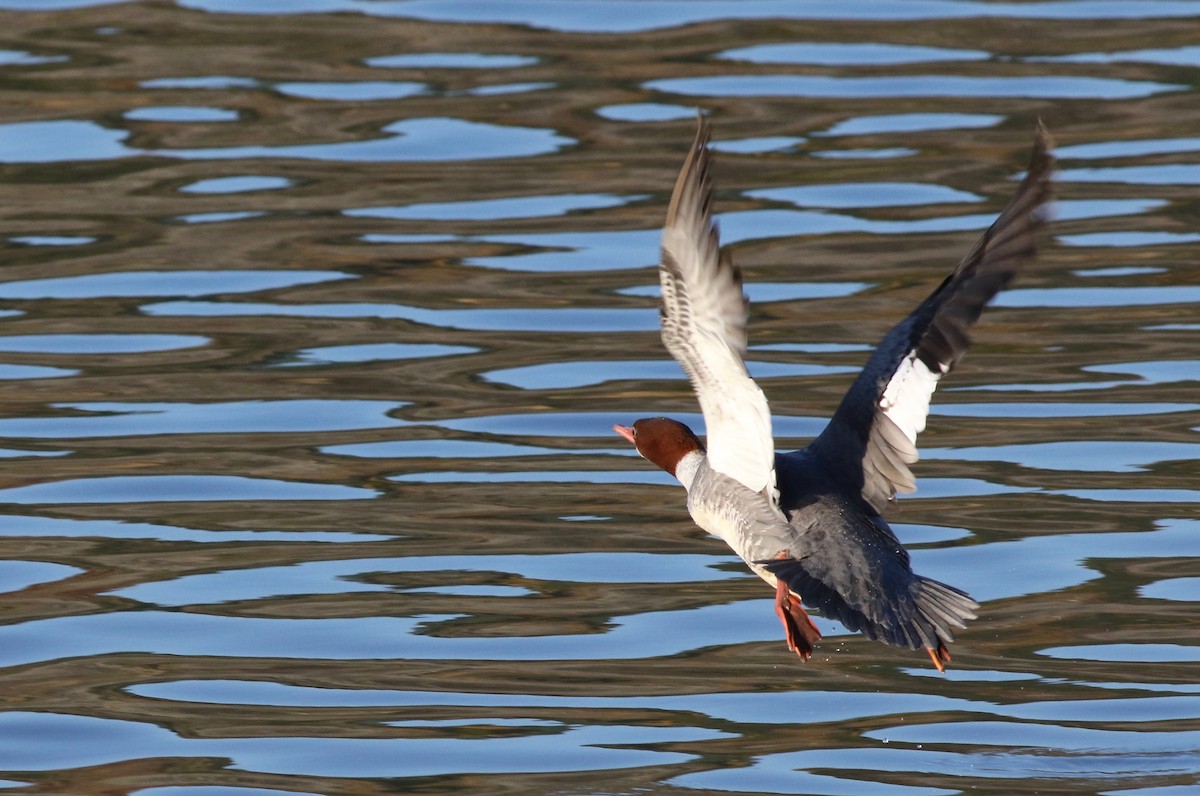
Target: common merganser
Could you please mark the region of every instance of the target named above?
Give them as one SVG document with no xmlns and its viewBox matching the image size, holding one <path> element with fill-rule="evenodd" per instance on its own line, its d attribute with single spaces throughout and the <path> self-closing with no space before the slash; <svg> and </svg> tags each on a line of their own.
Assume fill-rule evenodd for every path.
<svg viewBox="0 0 1200 796">
<path fill-rule="evenodd" d="M 968 330 L 986 305 L 1035 254 L 1035 236 L 1046 217 L 1054 160 L 1049 132 L 1038 122 L 1031 165 L 1009 204 L 957 267 L 910 315 L 888 332 L 847 392 L 823 432 L 800 451 L 775 453 L 768 400 L 744 367 L 748 310 L 740 272 L 720 243 L 711 214 L 712 188 L 708 125 L 701 116 L 695 139 L 673 190 L 662 237 L 661 290 L 661 336 L 666 347 L 688 375 L 699 400 L 707 431 L 707 448 L 685 424 L 664 417 L 639 419 L 631 427 L 613 426 L 645 458 L 673 475 L 687 490 L 687 509 L 698 527 L 724 540 L 763 580 L 776 588 L 775 605 L 789 648 L 807 662 L 821 634 L 804 610 L 805 605 L 874 640 L 912 649 L 925 648 L 939 672 L 951 658 L 946 646 L 980 607 L 966 592 L 912 572 L 910 557 L 882 515 L 899 493 L 915 491 L 915 480 L 908 466 L 918 460 L 916 438 L 925 427 L 932 392 L 969 348 Z"/>
</svg>

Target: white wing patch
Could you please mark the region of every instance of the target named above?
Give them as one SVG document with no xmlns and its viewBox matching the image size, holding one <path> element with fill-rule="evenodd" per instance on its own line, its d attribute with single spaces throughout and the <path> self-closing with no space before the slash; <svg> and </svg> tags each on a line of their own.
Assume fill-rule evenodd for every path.
<svg viewBox="0 0 1200 796">
<path fill-rule="evenodd" d="M 919 459 L 916 438 L 924 430 L 932 395 L 939 380 L 950 367 L 944 366 L 933 372 L 912 350 L 906 355 L 882 393 L 864 454 L 865 475 L 862 495 L 880 510 L 893 498 L 895 492 L 908 493 L 916 490 L 915 478 L 908 467 Z"/>
<path fill-rule="evenodd" d="M 883 512 L 898 492 L 914 492 L 916 482 L 908 466 L 918 460 L 916 440 L 925 427 L 931 398 L 940 379 L 953 368 L 970 347 L 969 330 L 993 295 L 1005 288 L 1036 252 L 1036 235 L 1047 215 L 1043 204 L 1050 198 L 1054 165 L 1053 142 L 1040 122 L 1028 173 L 1005 209 L 948 277 L 904 320 L 888 333 L 847 394 L 829 428 L 813 444 L 817 452 L 833 465 L 853 463 L 861 455 L 862 495 L 877 511 Z M 872 418 L 864 436 L 861 426 L 867 416 Z M 861 453 L 855 443 L 863 441 Z"/>
<path fill-rule="evenodd" d="M 914 446 L 919 433 L 925 430 L 931 398 L 940 379 L 950 368 L 940 363 L 936 374 L 919 358 L 915 350 L 909 352 L 887 385 L 879 401 L 880 408 Z"/>
<path fill-rule="evenodd" d="M 674 190 L 662 238 L 662 264 L 659 272 L 662 291 L 662 336 L 664 344 L 689 376 L 699 401 L 707 429 L 707 454 L 710 466 L 756 492 L 764 492 L 776 503 L 777 498 L 770 410 L 765 396 L 747 372 L 744 362 L 748 311 L 739 273 L 730 260 L 720 257 L 717 232 L 711 218 L 711 190 L 707 127 L 701 120 L 697 135 Z"/>
</svg>

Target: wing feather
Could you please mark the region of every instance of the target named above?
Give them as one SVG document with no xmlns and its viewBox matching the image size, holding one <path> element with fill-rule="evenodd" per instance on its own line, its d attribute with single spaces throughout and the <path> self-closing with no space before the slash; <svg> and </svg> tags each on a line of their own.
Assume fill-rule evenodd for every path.
<svg viewBox="0 0 1200 796">
<path fill-rule="evenodd" d="M 843 400 L 829 425 L 808 448 L 842 476 L 861 482 L 862 496 L 878 511 L 883 511 L 898 492 L 913 492 L 916 482 L 907 466 L 918 460 L 916 438 L 925 428 L 931 397 L 938 383 L 965 354 L 970 344 L 969 329 L 995 294 L 1009 284 L 1022 266 L 1036 253 L 1036 234 L 1045 220 L 1044 204 L 1050 195 L 1054 160 L 1053 141 L 1039 122 L 1031 166 L 1008 206 L 942 284 L 909 316 L 886 335 Z"/>
<path fill-rule="evenodd" d="M 741 274 L 727 253 L 720 253 L 718 232 L 711 215 L 712 191 L 708 124 L 700 117 L 696 136 L 676 183 L 667 213 L 662 239 L 662 260 L 659 272 L 662 298 L 661 319 L 663 343 L 688 375 L 699 401 L 707 430 L 707 452 L 710 466 L 754 491 L 775 495 L 774 451 L 770 412 L 766 397 L 748 373 L 743 360 L 747 341 L 748 302 L 743 292 Z"/>
</svg>

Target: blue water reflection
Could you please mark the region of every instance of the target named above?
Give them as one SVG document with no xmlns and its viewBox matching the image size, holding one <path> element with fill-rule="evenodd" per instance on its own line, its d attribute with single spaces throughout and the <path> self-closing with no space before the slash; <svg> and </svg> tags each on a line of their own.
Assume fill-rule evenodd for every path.
<svg viewBox="0 0 1200 796">
<path fill-rule="evenodd" d="M 1139 588 L 1139 596 L 1144 598 L 1168 600 L 1186 602 L 1200 602 L 1200 578 L 1193 577 L 1189 578 L 1176 578 L 1158 581 Z"/>
<path fill-rule="evenodd" d="M 745 195 L 749 197 L 789 203 L 801 207 L 852 208 L 897 207 L 955 203 L 969 203 L 983 201 L 983 197 L 944 186 L 918 183 L 856 183 L 851 182 L 821 185 L 808 185 L 747 191 Z"/>
<path fill-rule="evenodd" d="M 646 695 L 596 696 L 563 696 L 540 693 L 511 694 L 487 692 L 422 691 L 307 687 L 274 682 L 259 682 L 213 679 L 133 684 L 127 689 L 133 694 L 159 699 L 212 704 L 312 707 L 420 707 L 555 708 L 577 707 L 590 710 L 648 709 L 665 711 L 694 710 L 714 719 L 745 724 L 786 723 L 788 717 L 822 716 L 825 721 L 839 722 L 879 715 L 898 715 L 986 709 L 992 707 L 985 703 L 933 694 L 880 692 L 874 693 L 804 689 L 770 692 L 726 692 L 665 696 Z"/>
<path fill-rule="evenodd" d="M 1180 233 L 1157 231 L 1121 231 L 1113 232 L 1086 233 L 1074 235 L 1062 235 L 1057 238 L 1060 243 L 1069 246 L 1094 246 L 1126 248 L 1183 244 L 1200 241 L 1200 233 Z"/>
<path fill-rule="evenodd" d="M 915 744 L 910 749 L 898 744 L 896 749 L 886 746 L 828 749 L 771 754 L 757 758 L 749 768 L 727 768 L 675 777 L 668 782 L 681 787 L 748 792 L 788 793 L 803 792 L 852 796 L 918 796 L 951 794 L 957 791 L 938 788 L 892 785 L 858 778 L 864 772 L 909 772 L 925 776 L 940 774 L 974 778 L 1024 781 L 1035 771 L 1039 779 L 1068 783 L 1080 777 L 1120 779 L 1135 769 L 1140 775 L 1200 773 L 1200 764 L 1193 755 L 1183 753 L 1169 754 L 1136 753 L 1080 756 L 1043 754 L 1039 751 L 1014 751 L 1003 754 L 925 751 Z M 809 773 L 810 769 L 847 772 L 846 779 Z M 1026 746 L 1037 745 L 1026 727 Z"/>
<path fill-rule="evenodd" d="M 693 758 L 682 753 L 629 748 L 627 744 L 666 743 L 727 737 L 725 733 L 701 729 L 612 725 L 568 727 L 547 736 L 544 730 L 525 736 L 470 738 L 408 738 L 391 736 L 386 738 L 282 737 L 187 738 L 155 724 L 88 717 L 57 713 L 12 712 L 0 715 L 0 733 L 13 741 L 0 752 L 0 767 L 33 771 L 110 764 L 128 760 L 131 750 L 147 758 L 225 758 L 235 769 L 320 777 L 362 777 L 377 778 L 537 771 L 571 771 L 679 764 Z"/>
<path fill-rule="evenodd" d="M 374 490 L 331 484 L 317 484 L 238 476 L 186 475 L 146 475 L 142 476 L 101 476 L 43 483 L 0 489 L 0 504 L 39 505 L 65 504 L 186 502 L 241 501 L 301 501 L 370 499 L 379 495 Z"/>
<path fill-rule="evenodd" d="M 993 55 L 986 51 L 867 42 L 849 43 L 807 42 L 791 42 L 787 43 L 758 45 L 723 51 L 716 56 L 720 59 L 770 64 L 799 64 L 828 66 L 891 65 L 951 61 L 975 61 L 989 59 Z"/>
<path fill-rule="evenodd" d="M 1195 67 L 1200 66 L 1200 45 L 1186 45 L 1180 47 L 1147 49 L 1102 53 L 1075 53 L 1067 55 L 1040 58 L 1036 60 L 1051 62 L 1101 64 L 1128 62 L 1148 63 L 1172 66 Z"/>
<path fill-rule="evenodd" d="M 1028 288 L 1006 291 L 996 298 L 995 305 L 1007 307 L 1126 307 L 1200 303 L 1200 286 L 1190 285 L 1156 286 L 1126 285 L 1110 287 L 1096 287 Z"/>
<path fill-rule="evenodd" d="M 295 185 L 294 181 L 283 177 L 247 175 L 216 178 L 202 180 L 182 186 L 179 190 L 183 193 L 216 194 L 229 194 L 268 190 L 279 190 L 289 188 Z"/>
<path fill-rule="evenodd" d="M 711 147 L 714 151 L 735 154 L 757 154 L 777 152 L 786 152 L 796 148 L 805 142 L 804 138 L 780 136 L 774 137 L 751 138 L 738 140 L 727 140 L 713 143 Z"/>
<path fill-rule="evenodd" d="M 615 438 L 611 425 L 619 423 L 626 424 L 645 413 L 643 408 L 642 413 L 610 411 L 580 412 L 565 412 L 545 411 L 536 413 L 492 415 L 478 417 L 439 420 L 437 425 L 458 431 L 527 437 L 542 437 Z M 821 432 L 827 420 L 821 418 L 788 416 L 777 411 L 772 420 L 776 438 L 810 438 Z M 699 434 L 703 434 L 704 424 L 702 416 L 697 412 L 673 412 L 672 416 L 685 423 Z"/>
<path fill-rule="evenodd" d="M 24 365 L 0 363 L 0 380 L 14 380 L 56 378 L 66 377 L 78 374 L 80 371 L 73 369 L 33 365 Z"/>
<path fill-rule="evenodd" d="M 62 580 L 84 572 L 81 568 L 59 564 L 39 561 L 0 560 L 0 584 L 3 584 L 1 594 L 16 592 L 37 584 Z"/>
<path fill-rule="evenodd" d="M 972 113 L 905 113 L 903 114 L 883 114 L 851 118 L 836 124 L 825 131 L 812 133 L 813 135 L 836 136 L 870 135 L 884 133 L 919 132 L 953 129 L 976 129 L 996 126 L 1004 120 L 1004 116 Z"/>
<path fill-rule="evenodd" d="M 1065 169 L 1059 172 L 1058 178 L 1064 182 L 1101 183 L 1116 183 L 1142 185 L 1200 185 L 1200 165 L 1196 164 L 1175 164 Z"/>
<path fill-rule="evenodd" d="M 816 151 L 812 153 L 812 157 L 827 159 L 888 159 L 908 157 L 918 154 L 918 150 L 902 147 L 895 147 L 891 148 L 869 149 L 862 148 L 839 150 L 830 150 Z"/>
<path fill-rule="evenodd" d="M 828 98 L 962 97 L 1013 97 L 1055 99 L 1131 99 L 1187 89 L 1184 85 L 1076 76 L 981 77 L 936 75 L 914 76 L 848 77 L 788 75 L 725 75 L 719 76 L 657 79 L 646 83 L 647 89 L 686 96 L 719 97 L 753 97 L 794 96 Z"/>
<path fill-rule="evenodd" d="M 267 270 L 185 270 L 163 271 L 125 271 L 5 282 L 0 284 L 0 298 L 24 300 L 35 299 L 82 299 L 112 297 L 194 297 L 221 294 L 257 292 L 355 278 L 353 274 L 335 271 Z"/>
<path fill-rule="evenodd" d="M 70 455 L 70 451 L 57 450 L 51 451 L 44 451 L 26 450 L 10 448 L 0 448 L 0 458 L 42 457 L 50 457 Z"/>
<path fill-rule="evenodd" d="M 42 417 L 11 417 L 0 419 L 0 436 L 48 439 L 59 439 L 176 434 L 220 434 L 316 432 L 401 426 L 406 422 L 391 416 L 394 411 L 406 405 L 402 401 L 293 399 L 240 401 L 207 404 L 158 402 L 94 402 L 51 405 L 60 414 Z"/>
<path fill-rule="evenodd" d="M 697 112 L 696 108 L 662 103 L 627 103 L 600 107 L 596 111 L 598 116 L 615 121 L 632 122 L 656 122 L 671 121 L 694 118 Z"/>
<path fill-rule="evenodd" d="M 40 353 L 66 355 L 98 355 L 147 353 L 178 350 L 203 346 L 210 342 L 209 338 L 193 335 L 163 334 L 43 334 L 30 335 L 0 336 L 0 352 Z"/>
<path fill-rule="evenodd" d="M 494 459 L 511 457 L 560 455 L 569 451 L 564 449 L 503 442 L 436 438 L 427 439 L 393 440 L 325 446 L 320 448 L 320 452 L 328 454 L 372 458 Z M 569 450 L 572 455 L 596 454 L 633 456 L 637 453 L 628 447 L 616 449 Z"/>
<path fill-rule="evenodd" d="M 803 235 L 827 235 L 847 233 L 864 233 L 880 235 L 905 235 L 953 232 L 987 229 L 996 218 L 992 213 L 934 217 L 914 220 L 879 220 L 825 211 L 803 210 L 765 209 L 733 212 L 720 215 L 722 241 L 726 244 Z M 1055 204 L 1056 218 L 1065 221 L 1119 215 L 1132 215 L 1165 205 L 1164 200 L 1140 199 L 1116 200 L 1065 200 Z M 1002 300 L 1012 292 L 1006 291 L 998 297 Z"/>
<path fill-rule="evenodd" d="M 323 530 L 299 531 L 253 530 L 208 530 L 115 520 L 78 520 L 66 518 L 11 514 L 0 514 L 0 537 L 86 538 L 112 540 L 156 540 L 161 541 L 224 544 L 235 542 L 276 543 L 340 543 L 369 542 L 396 538 L 399 534 L 384 535 L 359 532 Z"/>
<path fill-rule="evenodd" d="M 1064 401 L 1058 402 L 964 403 L 931 405 L 930 414 L 955 417 L 998 418 L 1062 418 L 1085 417 L 1117 417 L 1192 412 L 1200 410 L 1200 404 L 1150 403 L 1118 403 L 1090 402 L 1086 403 Z"/>
<path fill-rule="evenodd" d="M 661 229 L 644 230 L 622 230 L 607 232 L 571 232 L 489 236 L 489 240 L 543 250 L 526 253 L 464 258 L 464 264 L 504 270 L 542 272 L 585 270 L 619 270 L 656 265 Z"/>
<path fill-rule="evenodd" d="M 166 122 L 175 123 L 200 123 L 231 122 L 239 120 L 239 111 L 224 108 L 195 106 L 148 106 L 130 110 L 123 114 L 126 119 L 134 121 Z"/>
<path fill-rule="evenodd" d="M 0 66 L 18 66 L 41 65 L 51 63 L 60 63 L 70 60 L 66 55 L 51 56 L 35 55 L 28 51 L 14 50 L 0 50 Z"/>
<path fill-rule="evenodd" d="M 553 152 L 574 144 L 573 140 L 544 129 L 509 127 L 450 118 L 403 119 L 384 126 L 381 131 L 385 136 L 363 141 L 270 146 L 258 145 L 181 150 L 177 149 L 143 150 L 128 147 L 123 143 L 130 135 L 128 131 L 107 129 L 94 122 L 71 120 L 40 122 L 22 122 L 0 125 L 0 163 L 43 163 L 98 160 L 147 155 L 195 160 L 263 158 L 288 158 L 360 162 L 477 160 L 506 157 L 526 157 Z"/>
<path fill-rule="evenodd" d="M 494 158 L 527 157 L 551 153 L 572 145 L 576 142 L 547 129 L 503 126 L 451 118 L 403 119 L 384 126 L 381 131 L 386 136 L 362 141 L 298 145 L 256 145 L 183 150 L 158 150 L 153 153 L 162 156 L 197 160 L 267 158 L 287 158 L 358 162 L 426 162 L 488 160 Z M 0 126 L 0 159 L 2 159 L 7 137 Z"/>
<path fill-rule="evenodd" d="M 645 196 L 619 196 L 608 194 L 565 194 L 561 195 L 542 195 L 398 206 L 354 208 L 343 211 L 346 216 L 406 220 L 453 221 L 474 221 L 539 218 L 565 215 L 571 212 L 619 207 L 645 198 Z"/>
<path fill-rule="evenodd" d="M 1060 494 L 1084 500 L 1112 503 L 1148 503 L 1158 505 L 1183 504 L 1193 504 L 1200 503 L 1200 490 L 1192 489 L 1180 489 L 1146 488 L 1142 489 L 1117 488 L 1113 489 L 1080 489 L 1062 490 Z"/>
<path fill-rule="evenodd" d="M 481 349 L 465 346 L 456 346 L 430 343 L 426 344 L 410 343 L 378 343 L 370 344 L 335 346 L 326 346 L 301 350 L 292 355 L 293 360 L 278 363 L 280 367 L 321 366 L 339 364 L 402 360 L 435 357 L 447 357 L 479 352 Z"/>
<path fill-rule="evenodd" d="M 373 574 L 446 572 L 487 574 L 501 573 L 544 583 L 679 583 L 724 580 L 749 577 L 748 573 L 719 570 L 716 565 L 737 561 L 730 555 L 670 555 L 627 553 L 580 553 L 574 554 L 461 556 L 426 556 L 310 562 L 284 566 L 226 570 L 216 573 L 185 576 L 174 580 L 144 583 L 106 593 L 163 607 L 177 607 L 265 599 L 279 596 L 392 591 L 405 588 L 362 580 Z"/>
<path fill-rule="evenodd" d="M 980 3 L 973 0 L 876 0 L 867 4 L 853 4 L 845 7 L 817 0 L 743 0 L 735 4 L 713 0 L 694 0 L 685 4 L 670 0 L 578 0 L 566 5 L 550 4 L 536 0 L 511 0 L 500 5 L 435 0 L 287 0 L 264 7 L 244 4 L 238 0 L 178 0 L 181 6 L 220 13 L 297 14 L 348 12 L 452 22 L 510 24 L 567 32 L 622 33 L 656 30 L 715 20 L 793 19 L 861 21 L 864 17 L 877 20 L 926 20 L 989 17 L 1054 20 L 1144 19 L 1190 17 L 1200 14 L 1200 4 L 1183 0 L 1130 3 L 1119 0 L 1071 0 L 1066 2 L 1020 3 Z"/>
<path fill-rule="evenodd" d="M 927 448 L 922 451 L 922 458 L 929 460 L 970 461 L 1002 461 L 1015 463 L 1024 467 L 1072 472 L 1141 472 L 1163 462 L 1200 460 L 1200 443 L 1098 440 L 1094 441 L 1052 442 L 965 448 L 961 449 Z"/>
<path fill-rule="evenodd" d="M 220 223 L 261 217 L 267 215 L 263 211 L 235 211 L 233 212 L 218 212 L 189 214 L 176 217 L 176 220 L 186 224 Z"/>
<path fill-rule="evenodd" d="M 220 75 L 205 75 L 199 76 L 160 78 L 149 79 L 141 81 L 140 87 L 150 89 L 183 89 L 212 90 L 235 89 L 243 88 L 250 89 L 257 88 L 262 84 L 257 79 L 248 77 Z"/>
<path fill-rule="evenodd" d="M 1200 360 L 1170 360 L 1166 361 L 1148 361 L 1091 365 L 1080 369 L 1085 373 L 1118 374 L 1132 378 L 1097 381 L 1067 381 L 1042 384 L 999 384 L 957 388 L 949 388 L 954 390 L 1060 392 L 1083 390 L 1102 390 L 1134 384 L 1144 385 L 1167 384 L 1200 380 Z M 1167 407 L 1167 411 L 1187 411 L 1172 409 Z"/>
<path fill-rule="evenodd" d="M 96 242 L 97 238 L 90 236 L 74 236 L 58 235 L 54 236 L 44 235 L 22 235 L 8 238 L 9 243 L 27 246 L 76 246 L 85 245 Z"/>
<path fill-rule="evenodd" d="M 1157 522 L 1153 531 L 1066 534 L 1024 538 L 1019 540 L 994 542 L 972 548 L 921 549 L 913 553 L 922 573 L 945 580 L 961 579 L 961 572 L 974 571 L 969 586 L 972 596 L 981 601 L 1056 592 L 1103 577 L 1091 561 L 1147 559 L 1193 555 L 1189 540 L 1200 528 L 1200 522 L 1183 519 L 1165 519 Z M 978 561 L 987 561 L 986 569 L 979 567 Z"/>
<path fill-rule="evenodd" d="M 309 791 L 281 790 L 261 788 L 203 785 L 194 786 L 169 786 L 145 788 L 130 791 L 130 796 L 323 796 L 318 793 Z"/>
<path fill-rule="evenodd" d="M 1173 154 L 1200 151 L 1200 138 L 1176 138 L 1174 139 L 1140 139 L 1121 141 L 1106 141 L 1061 147 L 1057 152 L 1062 159 L 1107 159 L 1121 157 L 1141 156 L 1161 154 Z"/>
<path fill-rule="evenodd" d="M 1147 275 L 1161 273 L 1166 273 L 1167 269 L 1150 266 L 1115 266 L 1111 267 L 1088 269 L 1081 269 L 1074 271 L 1075 276 L 1100 278 L 1107 277 L 1118 277 Z"/>
<path fill-rule="evenodd" d="M 1039 650 L 1039 654 L 1052 658 L 1129 663 L 1189 663 L 1200 662 L 1200 647 L 1166 643 L 1112 643 L 1097 645 L 1078 645 L 1048 648 Z"/>
<path fill-rule="evenodd" d="M 346 82 L 294 82 L 277 84 L 274 89 L 283 95 L 307 99 L 353 102 L 367 101 L 395 100 L 418 95 L 426 91 L 428 86 L 421 83 L 397 81 L 351 81 Z"/>
<path fill-rule="evenodd" d="M 148 610 L 110 612 L 21 622 L 0 626 L 0 667 L 66 658 L 142 651 L 165 655 L 287 658 L 339 660 L 394 659 L 537 661 L 639 659 L 676 655 L 692 650 L 699 638 L 709 647 L 779 640 L 779 625 L 766 600 L 751 600 L 682 610 L 654 611 L 616 618 L 599 633 L 532 636 L 468 637 L 435 635 L 438 624 L 459 619 L 463 614 L 418 615 L 409 617 L 361 616 L 352 618 L 302 619 L 222 616 L 188 612 Z M 825 636 L 845 633 L 832 623 L 813 617 Z"/>
<path fill-rule="evenodd" d="M 531 56 L 508 54 L 494 54 L 470 52 L 456 53 L 406 53 L 368 58 L 363 62 L 368 66 L 381 68 L 434 69 L 470 69 L 493 70 L 518 68 L 535 64 L 539 60 Z"/>
<path fill-rule="evenodd" d="M 123 142 L 131 135 L 128 131 L 108 129 L 90 121 L 61 120 L 21 122 L 0 125 L 0 163 L 49 163 L 76 160 L 101 160 L 125 157 L 138 154 L 137 150 L 126 147 Z"/>
<path fill-rule="evenodd" d="M 388 477 L 391 481 L 409 484 L 460 484 L 481 483 L 504 484 L 570 484 L 675 486 L 678 482 L 669 474 L 660 470 L 643 469 L 623 471 L 574 470 L 568 471 L 549 471 L 540 469 L 523 471 L 438 471 L 409 473 Z"/>
<path fill-rule="evenodd" d="M 639 361 L 579 361 L 550 363 L 512 368 L 487 372 L 481 375 L 487 380 L 528 390 L 567 389 L 598 385 L 612 380 L 681 379 L 685 376 L 675 360 Z M 851 374 L 859 372 L 857 367 L 751 361 L 746 364 L 755 379 L 824 375 Z"/>
<path fill-rule="evenodd" d="M 465 90 L 461 93 L 470 96 L 494 96 L 526 93 L 554 88 L 556 84 L 545 82 L 525 82 L 483 86 Z"/>
<path fill-rule="evenodd" d="M 626 309 L 574 307 L 569 308 L 433 309 L 395 304 L 276 304 L 245 302 L 224 302 L 176 301 L 146 305 L 141 308 L 146 315 L 169 317 L 277 316 L 336 318 L 398 318 L 432 326 L 463 330 L 502 331 L 565 332 L 579 333 L 649 331 L 658 329 L 657 309 L 651 308 Z"/>
</svg>

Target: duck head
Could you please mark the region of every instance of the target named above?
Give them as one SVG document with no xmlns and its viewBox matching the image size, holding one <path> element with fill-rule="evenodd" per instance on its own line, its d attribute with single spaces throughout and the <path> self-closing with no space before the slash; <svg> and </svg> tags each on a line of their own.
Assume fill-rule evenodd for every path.
<svg viewBox="0 0 1200 796">
<path fill-rule="evenodd" d="M 669 418 L 659 417 L 638 419 L 631 427 L 614 425 L 613 430 L 634 445 L 640 455 L 674 476 L 679 462 L 690 453 L 699 452 L 702 456 L 705 451 L 704 446 L 695 434 L 683 423 Z"/>
</svg>

